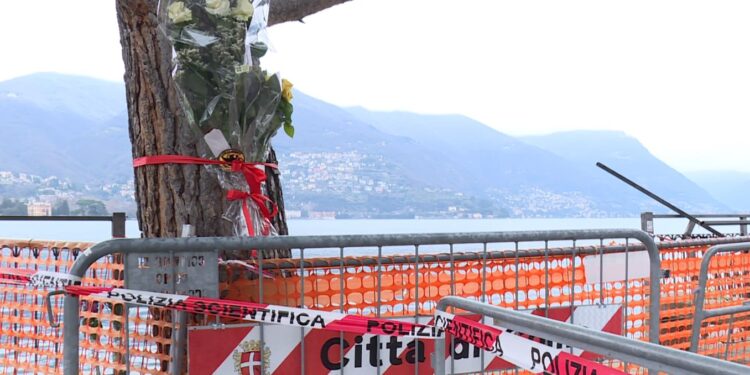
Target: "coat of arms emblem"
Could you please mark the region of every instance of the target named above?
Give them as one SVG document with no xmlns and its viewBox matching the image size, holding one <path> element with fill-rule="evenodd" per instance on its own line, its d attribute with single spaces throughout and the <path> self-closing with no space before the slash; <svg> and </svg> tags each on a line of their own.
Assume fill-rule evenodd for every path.
<svg viewBox="0 0 750 375">
<path fill-rule="evenodd" d="M 267 346 L 262 349 L 259 340 L 243 341 L 234 352 L 233 355 L 236 373 L 242 375 L 266 375 L 270 374 L 270 350 Z"/>
</svg>

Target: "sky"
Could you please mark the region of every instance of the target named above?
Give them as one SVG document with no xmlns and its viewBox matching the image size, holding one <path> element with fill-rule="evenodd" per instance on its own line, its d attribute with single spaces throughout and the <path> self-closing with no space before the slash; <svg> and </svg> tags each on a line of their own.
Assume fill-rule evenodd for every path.
<svg viewBox="0 0 750 375">
<path fill-rule="evenodd" d="M 750 134 L 750 1 L 634 0 L 626 1 L 492 0 L 354 0 L 293 23 L 274 26 L 269 32 L 274 52 L 264 64 L 294 82 L 296 88 L 318 98 L 342 106 L 360 106 L 375 110 L 398 110 L 434 114 L 454 113 L 466 115 L 510 135 L 542 134 L 581 129 L 622 131 L 637 138 L 655 155 L 680 171 L 728 169 L 750 172 L 750 158 L 744 156 Z M 0 3 L 0 81 L 39 71 L 52 71 L 85 75 L 121 82 L 123 67 L 113 0 L 39 0 Z"/>
</svg>

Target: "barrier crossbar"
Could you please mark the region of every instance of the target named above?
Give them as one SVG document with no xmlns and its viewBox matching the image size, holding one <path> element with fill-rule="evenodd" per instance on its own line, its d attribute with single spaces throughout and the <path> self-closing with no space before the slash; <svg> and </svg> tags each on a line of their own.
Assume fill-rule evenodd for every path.
<svg viewBox="0 0 750 375">
<path fill-rule="evenodd" d="M 705 374 L 728 375 L 748 374 L 748 368 L 738 364 L 654 344 L 631 339 L 537 316 L 495 306 L 450 295 L 440 300 L 437 307 L 437 311 L 446 311 L 450 307 L 479 314 L 494 319 L 496 324 L 504 328 L 567 344 L 613 358 L 637 364 L 652 369 L 672 374 L 705 375 Z M 433 366 L 437 375 L 445 375 L 444 362 L 440 360 L 445 352 L 445 337 L 436 341 L 435 349 Z"/>
</svg>

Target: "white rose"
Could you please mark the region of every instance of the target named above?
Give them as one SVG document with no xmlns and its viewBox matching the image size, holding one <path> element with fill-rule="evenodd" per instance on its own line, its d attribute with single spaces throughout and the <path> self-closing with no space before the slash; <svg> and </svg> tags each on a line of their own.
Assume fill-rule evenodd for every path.
<svg viewBox="0 0 750 375">
<path fill-rule="evenodd" d="M 232 14 L 237 20 L 242 21 L 247 21 L 252 17 L 254 13 L 254 9 L 252 3 L 248 0 L 238 0 L 237 7 L 233 9 Z"/>
<path fill-rule="evenodd" d="M 189 21 L 192 19 L 192 15 L 191 10 L 187 8 L 183 2 L 178 1 L 173 3 L 168 6 L 168 16 L 173 23 L 180 23 Z"/>
<path fill-rule="evenodd" d="M 229 15 L 230 11 L 230 5 L 229 0 L 207 0 L 205 8 L 207 12 L 219 16 L 225 16 Z"/>
</svg>

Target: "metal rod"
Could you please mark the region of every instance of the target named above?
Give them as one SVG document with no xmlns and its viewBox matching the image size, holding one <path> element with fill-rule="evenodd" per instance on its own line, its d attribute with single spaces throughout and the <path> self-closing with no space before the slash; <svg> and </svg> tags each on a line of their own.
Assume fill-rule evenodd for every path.
<svg viewBox="0 0 750 375">
<path fill-rule="evenodd" d="M 340 266 L 339 282 L 340 296 L 340 313 L 344 314 L 344 291 L 345 287 L 344 280 L 344 266 L 343 262 Z M 339 334 L 339 355 L 340 353 L 339 363 L 340 365 L 339 374 L 344 374 L 344 359 L 345 355 L 344 346 L 344 333 L 342 330 Z M 344 259 L 344 248 L 340 246 L 340 259 Z"/>
<path fill-rule="evenodd" d="M 487 276 L 486 278 L 487 262 L 487 243 L 483 243 L 482 260 L 482 267 L 481 290 L 481 302 L 487 303 L 486 288 L 486 284 Z M 482 350 L 480 360 L 481 371 L 481 375 L 485 375 L 485 366 L 486 368 L 485 359 L 485 352 L 486 351 Z"/>
<path fill-rule="evenodd" d="M 382 264 L 379 262 L 382 257 L 382 247 L 378 246 L 377 287 L 376 297 L 377 301 L 376 308 L 377 306 L 376 316 L 378 319 L 381 318 L 382 303 Z M 380 335 L 376 336 L 377 350 L 376 362 L 377 366 L 377 375 L 381 375 L 381 346 Z"/>
<path fill-rule="evenodd" d="M 750 213 L 733 213 L 731 214 L 694 214 L 691 216 L 698 218 L 719 218 L 742 217 L 746 217 L 750 216 Z M 653 218 L 683 218 L 683 216 L 676 214 L 653 214 Z"/>
<path fill-rule="evenodd" d="M 574 310 L 575 300 L 575 279 L 576 269 L 575 265 L 576 255 L 576 242 L 577 241 L 573 240 L 573 251 L 571 257 L 571 269 L 572 267 L 571 276 L 571 287 L 570 294 L 571 292 L 570 305 L 570 318 L 571 324 L 575 324 L 574 318 L 575 318 Z M 570 352 L 572 353 L 572 348 L 570 348 Z"/>
<path fill-rule="evenodd" d="M 265 257 L 264 251 L 267 249 L 261 249 L 257 249 L 258 263 L 258 274 L 259 296 L 259 303 L 263 305 L 264 299 L 264 280 L 263 261 Z M 266 367 L 270 365 L 265 361 L 265 356 L 264 354 L 266 349 L 265 340 L 265 326 L 263 322 L 258 322 L 259 326 L 260 334 L 260 356 L 261 374 L 266 374 Z M 252 238 L 257 238 L 255 237 L 249 237 Z M 251 249 L 254 247 L 250 247 Z"/>
<path fill-rule="evenodd" d="M 715 221 L 704 221 L 705 224 L 708 225 L 727 226 L 734 225 L 746 225 L 749 223 L 745 220 L 717 220 Z"/>
<path fill-rule="evenodd" d="M 455 271 L 456 273 L 455 264 L 455 258 L 454 245 L 452 242 L 449 249 L 450 253 L 450 291 L 451 295 L 455 295 Z M 455 348 L 455 337 L 451 336 L 448 351 L 450 360 L 451 372 L 452 375 L 455 371 L 455 360 L 454 356 Z M 443 359 L 445 355 L 445 351 L 442 351 L 439 358 Z M 441 362 L 441 365 L 444 366 L 444 362 Z M 455 313 L 455 309 L 451 312 Z"/>
<path fill-rule="evenodd" d="M 605 302 L 604 301 L 604 254 L 601 252 L 599 252 L 599 304 L 603 306 Z M 604 249 L 604 239 L 600 237 L 599 242 L 599 249 Z M 628 278 L 628 274 L 629 273 L 625 272 L 625 280 L 629 279 Z"/>
<path fill-rule="evenodd" d="M 414 321 L 415 324 L 419 324 L 419 310 L 420 306 L 419 283 L 420 270 L 419 265 L 419 245 L 415 245 L 415 279 L 415 283 L 414 287 L 415 293 L 414 302 L 415 304 Z M 414 340 L 416 352 L 415 358 L 419 358 L 424 353 L 420 353 L 419 339 L 418 338 Z M 415 375 L 419 375 L 419 361 L 415 359 L 414 372 Z"/>
<path fill-rule="evenodd" d="M 186 311 L 174 311 L 174 326 L 175 324 L 177 329 L 173 331 L 174 336 L 172 354 L 172 369 L 171 373 L 175 375 L 181 375 L 183 372 L 183 365 L 185 361 L 185 354 L 187 342 L 187 324 L 188 316 Z"/>
<path fill-rule="evenodd" d="M 107 221 L 111 222 L 115 220 L 114 215 L 126 215 L 123 213 L 114 213 L 113 216 L 11 216 L 0 216 L 0 221 Z"/>
<path fill-rule="evenodd" d="M 549 297 L 550 292 L 549 285 L 549 241 L 545 241 L 544 251 L 545 265 L 545 310 L 544 308 L 545 313 L 545 317 L 549 317 L 549 310 L 550 306 Z"/>
<path fill-rule="evenodd" d="M 436 309 L 445 312 L 449 306 L 490 317 L 496 320 L 499 326 L 570 345 L 584 350 L 603 354 L 608 357 L 626 361 L 667 373 L 682 374 L 695 374 L 730 375 L 747 374 L 748 370 L 746 366 L 658 345 L 653 343 L 644 342 L 616 335 L 537 316 L 453 296 L 441 298 Z M 438 375 L 444 374 L 436 371 Z"/>
<path fill-rule="evenodd" d="M 727 335 L 725 351 L 724 360 L 728 360 L 730 349 L 732 335 L 734 320 L 734 314 L 730 314 L 730 320 L 727 332 Z"/>
<path fill-rule="evenodd" d="M 299 308 L 306 308 L 305 301 L 305 274 L 304 263 L 305 259 L 304 252 L 304 248 L 300 248 L 301 268 L 300 267 L 301 283 L 301 299 Z M 300 345 L 301 351 L 300 374 L 305 375 L 305 328 L 301 326 L 300 331 Z"/>
<path fill-rule="evenodd" d="M 601 163 L 597 161 L 596 165 L 600 168 L 604 170 L 637 190 L 653 199 L 691 221 L 707 230 L 715 235 L 723 237 L 723 234 L 717 231 L 698 219 L 648 190 L 638 184 Z"/>
</svg>

